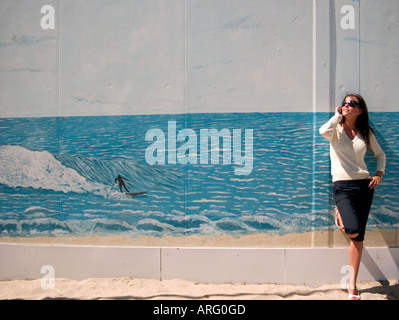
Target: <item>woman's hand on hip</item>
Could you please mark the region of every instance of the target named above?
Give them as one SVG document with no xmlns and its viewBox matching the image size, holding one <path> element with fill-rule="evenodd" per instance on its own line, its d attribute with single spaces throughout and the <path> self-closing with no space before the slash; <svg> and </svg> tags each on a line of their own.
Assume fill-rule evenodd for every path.
<svg viewBox="0 0 399 320">
<path fill-rule="evenodd" d="M 377 175 L 376 175 L 372 177 L 369 177 L 370 181 L 369 188 L 373 189 L 377 189 L 375 188 L 380 184 L 382 179 L 381 176 Z"/>
</svg>

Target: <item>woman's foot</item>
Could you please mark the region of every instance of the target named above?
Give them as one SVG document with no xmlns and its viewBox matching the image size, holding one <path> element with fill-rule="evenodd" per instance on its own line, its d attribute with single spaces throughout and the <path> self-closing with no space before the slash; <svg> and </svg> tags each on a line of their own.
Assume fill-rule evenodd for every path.
<svg viewBox="0 0 399 320">
<path fill-rule="evenodd" d="M 356 287 L 353 289 L 350 288 L 349 284 L 347 284 L 347 287 L 349 300 L 361 300 L 359 292 L 358 292 Z"/>
</svg>

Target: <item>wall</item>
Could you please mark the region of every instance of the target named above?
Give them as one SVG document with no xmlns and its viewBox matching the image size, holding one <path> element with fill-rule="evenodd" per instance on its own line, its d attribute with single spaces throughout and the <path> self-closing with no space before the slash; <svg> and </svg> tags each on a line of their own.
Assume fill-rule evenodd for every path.
<svg viewBox="0 0 399 320">
<path fill-rule="evenodd" d="M 360 92 L 368 103 L 377 137 L 387 154 L 387 172 L 375 198 L 365 243 L 372 246 L 398 246 L 398 138 L 396 127 L 398 112 L 399 3 L 395 0 L 328 1 L 274 0 L 178 0 L 60 1 L 25 0 L 0 2 L 0 123 L 0 193 L 1 197 L 0 232 L 2 242 L 24 242 L 151 246 L 242 247 L 327 247 L 347 245 L 346 241 L 334 228 L 327 141 L 319 136 L 318 130 L 347 92 Z M 120 191 L 114 180 L 120 174 L 128 179 L 126 185 L 130 191 L 148 191 L 145 195 L 131 197 Z M 369 157 L 371 171 L 376 163 Z"/>
</svg>

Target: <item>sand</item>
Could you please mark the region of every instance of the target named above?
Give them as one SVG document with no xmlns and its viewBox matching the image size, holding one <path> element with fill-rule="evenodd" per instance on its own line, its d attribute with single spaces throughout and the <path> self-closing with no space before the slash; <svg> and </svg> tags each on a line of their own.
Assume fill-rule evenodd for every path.
<svg viewBox="0 0 399 320">
<path fill-rule="evenodd" d="M 320 247 L 324 248 L 343 247 L 347 247 L 349 243 L 349 239 L 338 230 L 333 231 L 324 231 L 310 232 L 286 234 L 282 235 L 276 234 L 253 234 L 236 237 L 224 234 L 217 236 L 194 235 L 179 237 L 168 236 L 160 237 L 145 236 L 131 237 L 119 235 L 109 236 L 56 236 L 16 237 L 10 237 L 6 236 L 0 237 L 0 243 L 42 244 L 75 245 L 125 246 L 173 247 L 224 247 L 247 248 L 299 248 Z M 367 231 L 365 242 L 365 247 L 395 247 L 399 246 L 399 229 L 387 230 L 376 229 Z"/>
<path fill-rule="evenodd" d="M 91 278 L 80 281 L 60 278 L 54 280 L 54 288 L 43 289 L 41 285 L 42 279 L 24 280 L 0 281 L 0 299 L 32 299 L 36 300 L 45 299 L 117 299 L 146 300 L 158 299 L 169 300 L 199 299 L 204 300 L 279 300 L 283 299 L 296 300 L 348 300 L 348 294 L 339 284 L 328 284 L 317 287 L 298 285 L 268 284 L 209 284 L 199 283 L 183 280 L 162 280 L 131 278 Z M 225 247 L 331 247 L 346 247 L 348 243 L 347 239 L 338 231 L 286 235 L 282 236 L 274 235 L 253 235 L 236 238 L 224 235 L 215 238 L 196 236 L 174 238 L 170 237 L 157 238 L 149 237 L 128 238 L 120 236 L 96 237 L 45 237 L 23 238 L 0 237 L 0 243 L 62 244 L 67 245 L 93 245 L 122 246 L 127 245 L 140 246 Z M 358 283 L 358 288 L 361 294 L 362 300 L 399 300 L 399 282 L 368 282 Z M 399 242 L 398 230 L 374 230 L 368 232 L 366 244 L 378 247 L 397 246 Z"/>
<path fill-rule="evenodd" d="M 189 300 L 193 299 L 198 300 L 280 300 L 284 299 L 291 300 L 348 300 L 347 292 L 338 284 L 325 285 L 318 287 L 312 287 L 300 285 L 262 284 L 207 284 L 192 282 L 184 280 L 166 280 L 162 281 L 150 279 L 126 278 L 90 278 L 81 281 L 66 279 L 54 279 L 54 288 L 43 289 L 41 279 L 33 280 L 22 280 L 0 281 L 0 299 L 22 299 L 39 300 L 44 299 L 121 300 Z M 399 300 L 399 283 L 364 282 L 357 285 L 363 300 Z M 49 286 L 48 282 L 43 284 Z"/>
</svg>

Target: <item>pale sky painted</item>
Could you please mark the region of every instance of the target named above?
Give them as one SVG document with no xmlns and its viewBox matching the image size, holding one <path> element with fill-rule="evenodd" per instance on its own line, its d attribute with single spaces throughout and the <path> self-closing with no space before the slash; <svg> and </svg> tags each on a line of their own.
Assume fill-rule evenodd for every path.
<svg viewBox="0 0 399 320">
<path fill-rule="evenodd" d="M 284 7 L 279 1 L 251 0 L 91 0 L 45 1 L 55 7 L 55 30 L 44 30 L 40 27 L 42 0 L 1 0 L 0 5 L 0 117 L 105 115 L 144 114 L 199 112 L 312 112 L 312 1 L 290 0 Z M 366 39 L 363 45 L 382 50 Z M 390 44 L 389 38 L 379 43 Z"/>
</svg>

